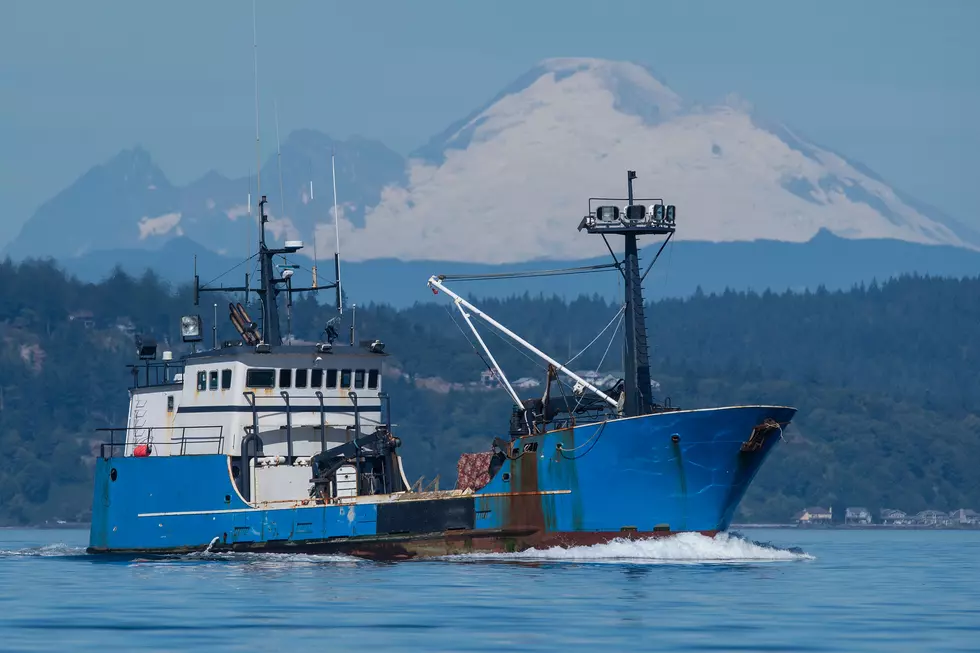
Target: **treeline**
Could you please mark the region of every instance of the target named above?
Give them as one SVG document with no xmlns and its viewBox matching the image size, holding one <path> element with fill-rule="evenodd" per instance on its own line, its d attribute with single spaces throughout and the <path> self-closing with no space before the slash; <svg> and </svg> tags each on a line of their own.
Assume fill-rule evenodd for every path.
<svg viewBox="0 0 980 653">
<path fill-rule="evenodd" d="M 697 294 L 689 299 L 659 301 L 647 307 L 653 376 L 660 385 L 657 398 L 687 407 L 748 403 L 786 403 L 800 408 L 797 419 L 745 498 L 739 520 L 785 521 L 805 505 L 842 504 L 907 510 L 980 508 L 980 456 L 979 375 L 980 278 L 952 279 L 909 277 L 841 292 Z M 209 331 L 213 301 L 218 301 L 219 341 L 235 336 L 225 318 L 228 298 L 207 296 L 208 304 L 194 308 L 189 288 L 172 289 L 150 273 L 135 280 L 118 271 L 100 284 L 81 283 L 46 262 L 6 263 L 0 267 L 0 523 L 30 523 L 53 519 L 85 519 L 89 510 L 91 462 L 99 440 L 95 428 L 125 423 L 133 331 L 150 334 L 179 354 L 178 316 L 200 311 Z M 399 436 L 404 440 L 407 471 L 411 477 L 440 475 L 443 488 L 453 484 L 458 452 L 486 449 L 492 437 L 506 431 L 510 402 L 502 392 L 453 391 L 446 394 L 420 389 L 409 380 L 388 380 Z M 476 381 L 485 366 L 448 300 L 441 295 L 407 310 L 360 303 L 356 312 L 357 338 L 381 338 L 392 355 L 390 362 L 412 378 L 437 377 L 456 384 Z M 567 302 L 555 298 L 525 296 L 479 303 L 486 311 L 562 361 L 577 355 L 575 369 L 621 370 L 621 342 L 615 333 L 621 307 L 593 296 Z M 294 301 L 289 320 L 296 338 L 321 341 L 325 324 L 337 311 L 309 297 Z M 486 329 L 485 338 L 510 375 L 544 377 L 542 367 Z M 339 330 L 347 338 L 349 310 Z"/>
</svg>

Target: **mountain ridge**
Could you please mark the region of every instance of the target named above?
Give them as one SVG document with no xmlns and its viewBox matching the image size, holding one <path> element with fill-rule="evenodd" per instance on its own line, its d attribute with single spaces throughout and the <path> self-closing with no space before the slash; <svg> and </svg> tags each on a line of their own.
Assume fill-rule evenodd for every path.
<svg viewBox="0 0 980 653">
<path fill-rule="evenodd" d="M 697 291 L 722 294 L 725 290 L 764 292 L 846 290 L 859 285 L 915 274 L 959 278 L 975 276 L 980 267 L 980 252 L 943 245 L 925 245 L 893 240 L 847 240 L 822 229 L 811 240 L 801 244 L 762 240 L 725 243 L 685 241 L 669 244 L 645 284 L 648 299 L 689 297 Z M 432 298 L 424 283 L 433 274 L 491 274 L 506 271 L 532 271 L 610 262 L 607 256 L 581 260 L 541 260 L 505 265 L 438 260 L 416 261 L 380 259 L 358 262 L 342 261 L 344 288 L 349 301 L 359 304 L 382 303 L 401 309 Z M 195 265 L 203 284 L 241 285 L 245 272 L 254 273 L 252 262 L 245 264 L 243 258 L 216 254 L 185 236 L 172 239 L 151 250 L 137 249 L 96 252 L 58 262 L 61 267 L 86 282 L 100 282 L 118 267 L 131 276 L 139 277 L 148 269 L 173 285 L 190 283 Z M 619 302 L 621 293 L 614 272 L 606 273 L 458 284 L 457 290 L 479 299 L 542 294 L 571 300 L 581 295 L 596 295 Z M 312 260 L 299 255 L 289 260 L 301 266 L 295 273 L 299 283 L 309 284 Z M 333 280 L 332 269 L 321 261 L 319 279 L 321 285 Z M 646 246 L 640 253 L 646 263 L 654 253 Z M 324 293 L 323 300 L 332 301 L 332 294 Z"/>
<path fill-rule="evenodd" d="M 293 130 L 282 143 L 283 194 L 280 198 L 277 156 L 267 156 L 261 172 L 273 239 L 302 239 L 322 253 L 335 249 L 329 155 L 336 150 L 341 243 L 346 261 L 394 258 L 413 262 L 452 257 L 460 261 L 499 264 L 545 259 L 578 260 L 602 255 L 603 244 L 575 233 L 565 223 L 580 218 L 588 195 L 624 195 L 621 175 L 626 168 L 639 170 L 638 193 L 663 195 L 678 208 L 678 240 L 716 242 L 771 240 L 806 243 L 823 228 L 848 239 L 893 239 L 980 249 L 980 232 L 897 190 L 864 165 L 816 144 L 789 126 L 764 117 L 734 101 L 712 106 L 696 105 L 679 96 L 648 66 L 627 62 L 568 57 L 542 60 L 471 113 L 440 131 L 406 158 L 377 141 L 356 136 L 341 141 L 312 129 Z M 90 169 L 40 207 L 5 251 L 16 258 L 50 255 L 62 260 L 95 251 L 155 247 L 161 242 L 186 235 L 220 253 L 246 250 L 256 234 L 244 224 L 258 200 L 254 179 L 226 177 L 213 170 L 184 186 L 173 186 L 145 149 L 137 145 Z"/>
</svg>

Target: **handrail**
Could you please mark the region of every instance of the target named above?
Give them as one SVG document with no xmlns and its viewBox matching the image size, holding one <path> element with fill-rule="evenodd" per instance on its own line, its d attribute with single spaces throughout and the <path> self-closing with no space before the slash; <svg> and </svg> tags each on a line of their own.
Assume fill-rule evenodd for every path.
<svg viewBox="0 0 980 653">
<path fill-rule="evenodd" d="M 324 398 L 322 392 L 318 391 L 315 394 L 319 401 L 320 409 L 320 425 L 321 447 L 321 451 L 326 451 L 326 430 L 324 404 Z"/>
<path fill-rule="evenodd" d="M 292 421 L 290 406 L 290 399 L 288 391 L 282 390 L 279 395 L 284 399 L 286 409 L 286 429 L 287 451 L 287 465 L 292 465 L 293 463 Z"/>
<path fill-rule="evenodd" d="M 384 415 L 386 431 L 390 433 L 391 431 L 391 403 L 389 394 L 385 392 L 379 392 L 379 399 L 381 399 L 384 410 Z"/>
<path fill-rule="evenodd" d="M 358 400 L 356 392 L 350 390 L 348 395 L 354 407 L 355 431 L 354 441 L 356 449 L 355 461 L 356 465 L 355 472 L 355 496 L 360 496 L 361 459 L 360 454 L 360 447 L 357 443 L 361 435 L 360 415 L 358 411 Z"/>
<path fill-rule="evenodd" d="M 324 394 L 319 391 L 312 394 L 299 395 L 294 393 L 290 394 L 290 401 L 301 400 L 318 400 L 317 394 Z M 256 400 L 263 400 L 278 401 L 282 395 L 255 395 Z M 332 400 L 336 403 L 344 402 L 343 397 L 326 395 L 323 395 L 326 403 Z M 364 398 L 368 401 L 378 398 L 378 408 L 382 402 L 380 398 L 387 393 L 380 392 L 376 395 Z M 248 391 L 248 394 L 254 395 L 255 393 Z"/>
<path fill-rule="evenodd" d="M 104 427 L 95 429 L 96 432 L 109 432 L 109 442 L 100 444 L 100 455 L 104 460 L 114 457 L 115 450 L 119 447 L 123 447 L 123 454 L 125 458 L 125 448 L 128 444 L 125 435 L 120 443 L 116 441 L 115 436 L 117 432 L 127 433 L 131 431 L 136 432 L 146 432 L 148 441 L 152 444 L 154 431 L 161 431 L 170 432 L 171 436 L 168 444 L 172 447 L 175 443 L 179 445 L 179 455 L 187 455 L 186 450 L 187 443 L 207 444 L 212 443 L 217 444 L 216 453 L 222 453 L 224 446 L 224 427 L 220 425 L 189 425 L 185 426 L 164 426 L 148 427 L 144 426 L 136 427 L 131 426 L 123 427 Z M 217 430 L 217 434 L 191 435 L 186 434 L 188 430 L 206 430 L 212 431 Z M 180 435 L 175 437 L 174 433 L 179 431 Z"/>
</svg>

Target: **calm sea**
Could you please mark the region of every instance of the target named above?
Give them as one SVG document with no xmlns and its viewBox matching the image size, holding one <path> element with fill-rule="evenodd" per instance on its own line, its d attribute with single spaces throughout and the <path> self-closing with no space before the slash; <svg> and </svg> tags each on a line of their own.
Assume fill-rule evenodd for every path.
<svg viewBox="0 0 980 653">
<path fill-rule="evenodd" d="M 395 563 L 374 563 L 339 557 L 252 555 L 213 556 L 198 555 L 162 560 L 112 560 L 84 555 L 87 532 L 67 530 L 0 530 L 0 648 L 4 651 L 410 651 L 729 651 L 980 651 L 980 532 L 744 530 L 742 536 L 685 536 L 647 543 L 621 543 L 559 551 Z"/>
</svg>

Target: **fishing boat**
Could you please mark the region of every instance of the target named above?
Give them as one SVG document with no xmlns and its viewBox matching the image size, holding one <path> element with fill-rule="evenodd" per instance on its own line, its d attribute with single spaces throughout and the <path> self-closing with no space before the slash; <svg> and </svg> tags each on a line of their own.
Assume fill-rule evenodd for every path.
<svg viewBox="0 0 980 653">
<path fill-rule="evenodd" d="M 408 482 L 384 387 L 386 347 L 380 339 L 342 339 L 335 324 L 327 324 L 322 341 L 302 343 L 282 336 L 278 297 L 334 287 L 341 308 L 340 280 L 318 288 L 294 288 L 289 270 L 279 273 L 273 257 L 296 254 L 303 243 L 289 240 L 277 247 L 266 242 L 265 196 L 260 203 L 259 283 L 257 288 L 203 288 L 195 275 L 195 298 L 207 290 L 258 293 L 261 319 L 255 323 L 240 302 L 229 304 L 229 317 L 241 339 L 202 349 L 202 319 L 194 314 L 181 318 L 181 337 L 195 350 L 176 360 L 149 338 L 138 339 L 127 425 L 109 430 L 95 466 L 89 553 L 277 552 L 338 553 L 377 559 L 400 559 L 484 551 L 499 552 L 665 536 L 690 531 L 711 535 L 727 529 L 743 495 L 796 412 L 792 407 L 759 405 L 683 409 L 653 400 L 638 244 L 639 236 L 665 237 L 658 255 L 676 230 L 676 208 L 659 200 L 633 200 L 634 172 L 629 171 L 626 199 L 592 198 L 577 228 L 585 234 L 626 241 L 621 258 L 609 249 L 626 291 L 619 319 L 624 326 L 623 377 L 609 387 L 600 387 L 527 341 L 451 289 L 452 275 L 434 275 L 426 282 L 433 291 L 450 297 L 514 405 L 486 452 L 461 454 L 454 489 L 426 489 Z M 482 337 L 477 320 L 506 337 L 547 366 L 543 396 L 522 398 Z"/>
</svg>

